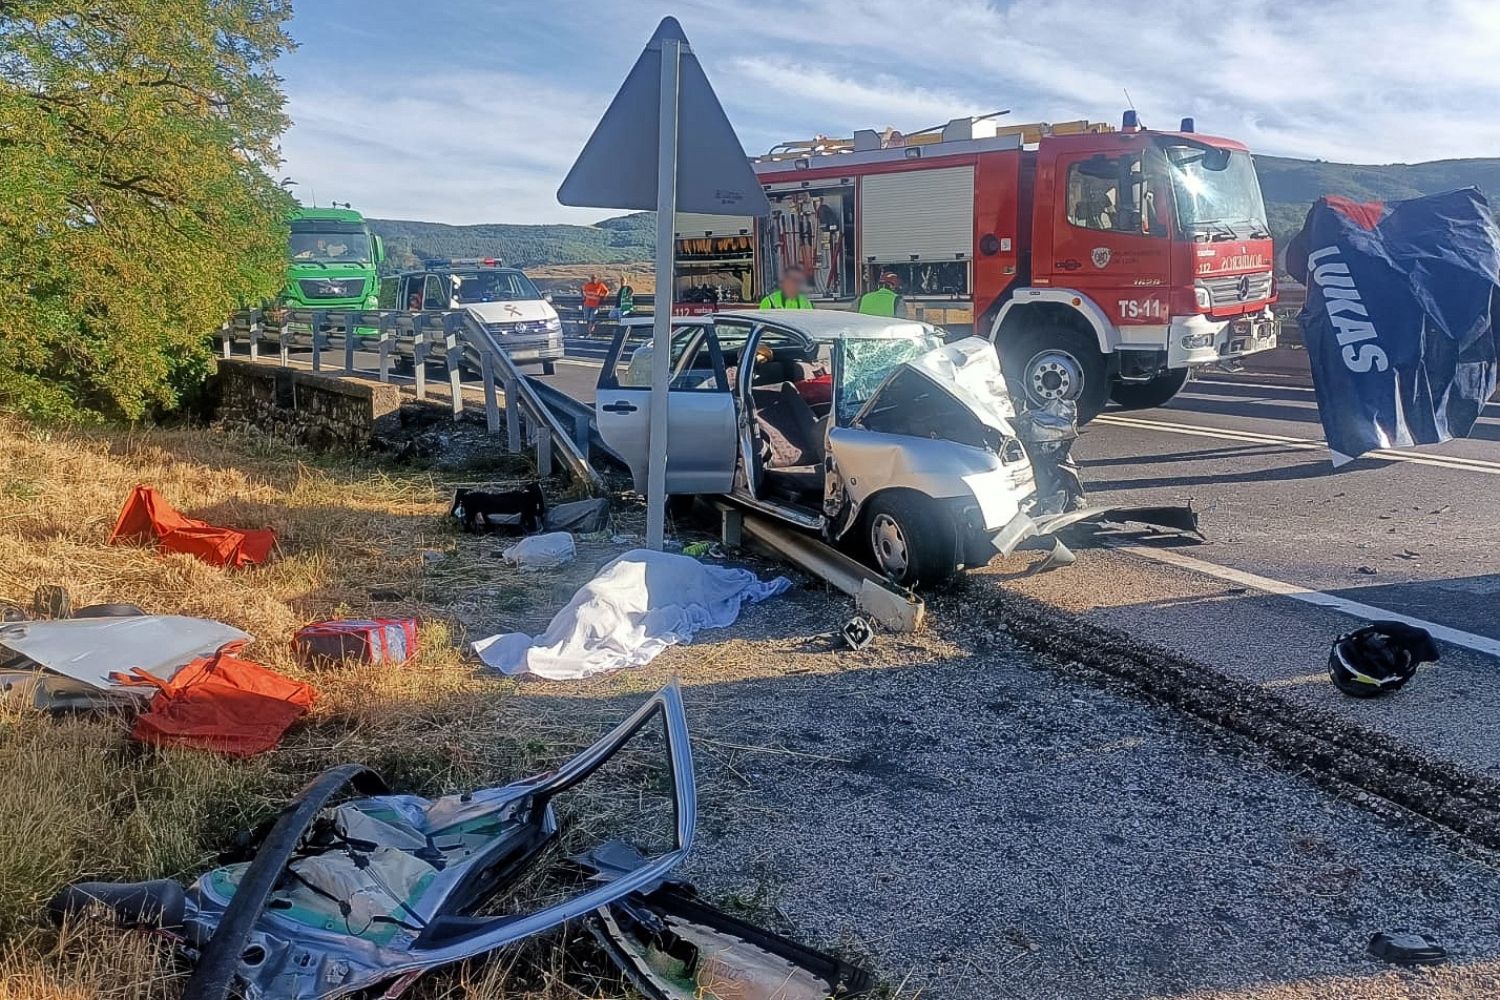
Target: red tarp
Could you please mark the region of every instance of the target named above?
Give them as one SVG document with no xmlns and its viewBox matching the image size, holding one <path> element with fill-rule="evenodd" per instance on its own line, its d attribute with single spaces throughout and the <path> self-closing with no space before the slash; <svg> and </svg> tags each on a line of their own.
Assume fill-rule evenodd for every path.
<svg viewBox="0 0 1500 1000">
<path fill-rule="evenodd" d="M 215 526 L 184 516 L 163 499 L 149 486 L 136 486 L 127 500 L 109 539 L 109 543 L 146 538 L 153 540 L 161 550 L 191 554 L 210 564 L 235 568 L 264 563 L 268 558 L 275 542 L 275 532 L 269 529 L 240 530 Z"/>
<path fill-rule="evenodd" d="M 130 675 L 114 675 L 123 684 L 148 684 L 159 688 L 147 711 L 138 718 L 131 735 L 138 740 L 163 746 L 205 749 L 243 758 L 274 748 L 290 725 L 307 711 L 317 694 L 311 686 L 280 675 L 256 663 L 237 656 L 245 641 L 227 643 L 211 656 L 194 659 L 167 682 L 136 668 Z"/>
</svg>

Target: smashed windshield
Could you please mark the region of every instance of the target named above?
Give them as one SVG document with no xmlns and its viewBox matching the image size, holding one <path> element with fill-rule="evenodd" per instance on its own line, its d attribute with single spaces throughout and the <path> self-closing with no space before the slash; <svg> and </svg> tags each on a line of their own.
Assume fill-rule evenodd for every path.
<svg viewBox="0 0 1500 1000">
<path fill-rule="evenodd" d="M 838 342 L 839 370 L 838 390 L 836 394 L 838 423 L 842 425 L 851 421 L 897 367 L 942 345 L 942 340 L 936 334 L 918 337 L 887 339 L 845 339 Z"/>
<path fill-rule="evenodd" d="M 297 263 L 313 262 L 332 263 L 369 263 L 371 259 L 371 241 L 367 232 L 353 227 L 319 226 L 293 224 L 289 244 L 290 259 Z"/>
<path fill-rule="evenodd" d="M 1179 226 L 1185 234 L 1204 240 L 1267 238 L 1270 234 L 1260 188 L 1251 156 L 1247 152 L 1209 149 L 1193 145 L 1164 145 L 1162 149 L 1175 203 Z"/>
<path fill-rule="evenodd" d="M 516 271 L 477 271 L 453 274 L 455 292 L 454 297 L 457 303 L 466 304 L 541 299 L 540 293 L 525 275 Z"/>
</svg>

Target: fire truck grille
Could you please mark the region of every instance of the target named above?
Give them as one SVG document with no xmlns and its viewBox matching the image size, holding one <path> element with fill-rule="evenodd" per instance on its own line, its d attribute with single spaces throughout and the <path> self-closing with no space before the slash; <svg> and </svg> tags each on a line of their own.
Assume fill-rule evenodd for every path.
<svg viewBox="0 0 1500 1000">
<path fill-rule="evenodd" d="M 1266 300 L 1270 297 L 1272 288 L 1272 273 L 1267 271 L 1247 274 L 1200 279 L 1201 283 L 1209 290 L 1213 307 L 1231 306 Z"/>
</svg>

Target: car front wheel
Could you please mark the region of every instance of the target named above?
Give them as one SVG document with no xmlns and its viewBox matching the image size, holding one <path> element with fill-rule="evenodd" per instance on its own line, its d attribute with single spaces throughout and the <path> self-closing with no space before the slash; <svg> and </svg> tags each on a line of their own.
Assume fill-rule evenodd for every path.
<svg viewBox="0 0 1500 1000">
<path fill-rule="evenodd" d="M 950 515 L 927 498 L 910 492 L 897 491 L 879 495 L 869 501 L 863 520 L 864 534 L 870 564 L 894 583 L 908 587 L 937 585 L 949 578 L 957 571 L 957 541 L 956 530 Z"/>
</svg>

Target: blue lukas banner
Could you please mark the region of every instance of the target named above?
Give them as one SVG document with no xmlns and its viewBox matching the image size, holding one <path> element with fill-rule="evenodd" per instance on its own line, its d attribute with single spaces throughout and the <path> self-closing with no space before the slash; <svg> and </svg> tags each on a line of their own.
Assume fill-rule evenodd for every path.
<svg viewBox="0 0 1500 1000">
<path fill-rule="evenodd" d="M 1309 353 L 1321 420 L 1335 467 L 1373 449 L 1433 443 L 1467 435 L 1497 385 L 1497 342 L 1494 311 L 1500 308 L 1500 235 L 1483 194 L 1472 188 L 1389 204 L 1358 204 L 1336 197 L 1321 198 L 1309 212 L 1305 226 L 1288 251 L 1288 267 L 1295 277 L 1304 270 L 1308 296 L 1299 318 Z"/>
</svg>

